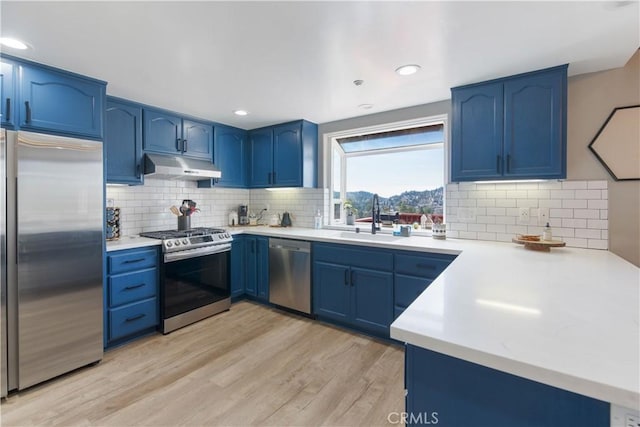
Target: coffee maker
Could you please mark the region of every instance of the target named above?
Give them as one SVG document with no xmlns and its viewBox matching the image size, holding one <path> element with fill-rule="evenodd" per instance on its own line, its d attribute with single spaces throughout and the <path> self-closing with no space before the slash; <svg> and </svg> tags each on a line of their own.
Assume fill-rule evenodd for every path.
<svg viewBox="0 0 640 427">
<path fill-rule="evenodd" d="M 238 210 L 238 224 L 241 225 L 247 225 L 249 224 L 249 220 L 248 207 L 247 205 L 239 205 Z"/>
</svg>

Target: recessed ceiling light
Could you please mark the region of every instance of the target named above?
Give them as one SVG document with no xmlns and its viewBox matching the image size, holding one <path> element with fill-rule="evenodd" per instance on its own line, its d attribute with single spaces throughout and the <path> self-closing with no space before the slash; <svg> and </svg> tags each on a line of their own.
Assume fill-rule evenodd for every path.
<svg viewBox="0 0 640 427">
<path fill-rule="evenodd" d="M 409 65 L 404 65 L 400 67 L 395 70 L 397 74 L 402 75 L 404 76 L 413 74 L 417 72 L 421 68 L 419 65 L 415 64 L 407 64 Z"/>
<path fill-rule="evenodd" d="M 369 104 L 365 103 L 366 104 L 362 104 L 358 105 L 359 108 L 366 109 L 371 109 L 373 106 L 373 104 Z"/>
<path fill-rule="evenodd" d="M 239 116 L 244 116 L 248 115 L 248 112 L 245 110 L 237 110 L 233 111 L 233 113 Z"/>
<path fill-rule="evenodd" d="M 0 37 L 0 44 L 4 46 L 16 49 L 23 50 L 27 49 L 29 47 L 24 43 L 16 39 L 6 37 L 2 37 L 1 39 Z"/>
</svg>

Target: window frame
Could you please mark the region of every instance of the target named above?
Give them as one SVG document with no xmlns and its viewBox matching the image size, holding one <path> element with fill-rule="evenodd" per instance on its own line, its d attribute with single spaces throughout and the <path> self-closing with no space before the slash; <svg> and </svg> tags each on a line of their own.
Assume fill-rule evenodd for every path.
<svg viewBox="0 0 640 427">
<path fill-rule="evenodd" d="M 340 195 L 339 199 L 334 199 L 334 149 L 341 150 L 337 139 L 367 134 L 394 131 L 410 128 L 441 124 L 443 125 L 443 140 L 442 144 L 443 154 L 443 191 L 449 181 L 449 137 L 448 114 L 443 114 L 426 117 L 345 130 L 324 134 L 323 139 L 325 154 L 324 158 L 327 165 L 324 170 L 324 186 L 329 189 L 328 206 L 329 217 L 328 221 L 329 225 L 346 225 L 343 203 L 346 196 L 346 161 L 340 161 Z M 441 145 L 437 143 L 432 147 L 425 146 L 419 147 L 398 147 L 374 150 L 368 152 L 342 153 L 341 158 L 345 159 L 351 157 L 372 155 L 405 151 L 427 150 Z M 338 220 L 334 218 L 334 207 L 336 203 L 340 203 L 339 216 Z M 446 197 L 443 198 L 443 216 L 446 211 Z"/>
</svg>

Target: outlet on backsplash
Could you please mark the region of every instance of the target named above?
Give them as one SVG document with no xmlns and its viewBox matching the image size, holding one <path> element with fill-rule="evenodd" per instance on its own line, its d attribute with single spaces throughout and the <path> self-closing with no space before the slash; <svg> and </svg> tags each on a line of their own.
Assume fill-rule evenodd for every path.
<svg viewBox="0 0 640 427">
<path fill-rule="evenodd" d="M 519 224 L 528 225 L 530 222 L 530 208 L 520 208 L 519 211 L 519 215 L 518 222 Z"/>
</svg>

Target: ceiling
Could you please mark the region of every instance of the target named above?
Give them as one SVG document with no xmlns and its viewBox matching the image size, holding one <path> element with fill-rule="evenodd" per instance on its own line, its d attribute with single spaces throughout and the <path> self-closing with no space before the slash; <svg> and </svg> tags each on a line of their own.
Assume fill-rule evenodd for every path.
<svg viewBox="0 0 640 427">
<path fill-rule="evenodd" d="M 3 52 L 108 81 L 108 94 L 248 129 L 301 118 L 320 123 L 449 99 L 450 87 L 567 63 L 571 75 L 622 67 L 640 46 L 639 1 L 503 2 L 301 2 L 28 2 L 0 1 L 1 35 L 20 38 L 32 47 L 26 52 L 4 48 Z M 398 76 L 394 71 L 399 65 L 417 63 L 423 68 L 412 76 Z M 248 109 L 249 116 L 239 117 L 231 112 L 237 109 Z M 352 82 L 357 79 L 365 81 L 360 87 Z M 373 104 L 369 110 L 358 105 Z"/>
</svg>

